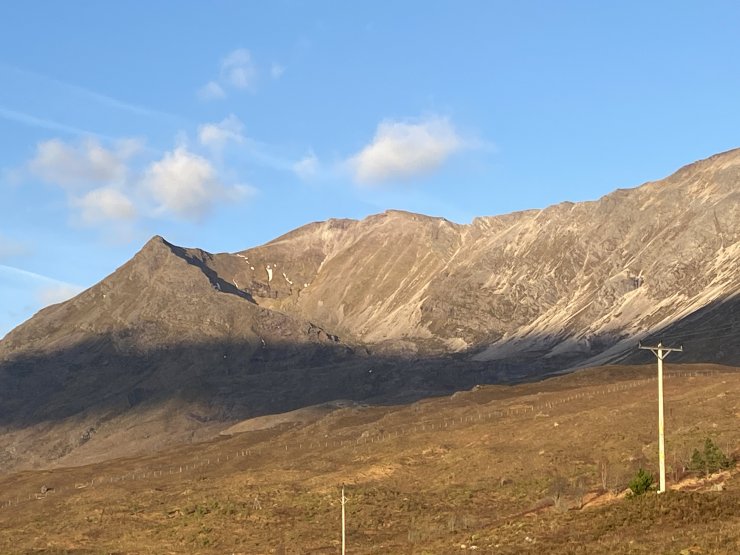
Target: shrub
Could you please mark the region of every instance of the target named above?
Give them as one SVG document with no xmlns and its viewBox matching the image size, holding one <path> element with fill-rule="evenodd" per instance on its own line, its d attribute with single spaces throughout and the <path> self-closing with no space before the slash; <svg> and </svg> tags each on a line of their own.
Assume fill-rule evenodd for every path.
<svg viewBox="0 0 740 555">
<path fill-rule="evenodd" d="M 652 474 L 640 468 L 636 475 L 629 483 L 629 487 L 633 496 L 637 496 L 642 495 L 649 491 L 653 483 L 654 479 Z"/>
<path fill-rule="evenodd" d="M 722 451 L 710 438 L 706 438 L 703 451 L 701 452 L 697 449 L 694 450 L 690 461 L 689 470 L 703 473 L 707 476 L 714 473 L 728 468 L 732 465 L 731 461 Z"/>
</svg>

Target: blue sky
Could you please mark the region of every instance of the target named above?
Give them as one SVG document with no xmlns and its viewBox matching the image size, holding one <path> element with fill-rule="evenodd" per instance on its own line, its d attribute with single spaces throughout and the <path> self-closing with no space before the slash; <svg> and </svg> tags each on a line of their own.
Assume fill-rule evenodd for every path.
<svg viewBox="0 0 740 555">
<path fill-rule="evenodd" d="M 130 258 L 152 234 L 160 234 L 172 242 L 222 253 L 258 245 L 305 223 L 335 217 L 360 218 L 392 207 L 435 215 L 464 223 L 479 215 L 493 215 L 560 202 L 596 199 L 612 190 L 660 178 L 697 159 L 739 146 L 740 114 L 740 5 L 735 2 L 424 1 L 398 2 L 19 2 L 3 5 L 0 24 L 0 337 L 44 306 L 94 284 Z"/>
</svg>

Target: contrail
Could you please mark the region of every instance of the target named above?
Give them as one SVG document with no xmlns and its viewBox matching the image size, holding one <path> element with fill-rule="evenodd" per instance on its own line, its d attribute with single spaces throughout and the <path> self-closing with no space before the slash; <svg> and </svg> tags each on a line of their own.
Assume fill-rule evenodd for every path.
<svg viewBox="0 0 740 555">
<path fill-rule="evenodd" d="M 14 275 L 39 282 L 43 282 L 49 284 L 69 286 L 82 290 L 83 288 L 77 285 L 66 282 L 47 276 L 33 272 L 6 265 L 0 264 L 0 274 L 9 274 Z"/>
<path fill-rule="evenodd" d="M 84 87 L 63 81 L 38 73 L 1 62 L 0 63 L 0 69 L 26 77 L 44 81 L 48 84 L 52 84 L 56 86 L 67 90 L 77 95 L 94 101 L 100 104 L 138 115 L 176 120 L 182 122 L 183 118 L 177 115 L 123 101 L 113 97 L 88 89 Z"/>
<path fill-rule="evenodd" d="M 12 121 L 35 127 L 76 135 L 91 136 L 103 138 L 109 138 L 93 131 L 87 130 L 57 122 L 53 120 L 38 117 L 22 112 L 10 109 L 0 106 L 0 117 Z"/>
</svg>

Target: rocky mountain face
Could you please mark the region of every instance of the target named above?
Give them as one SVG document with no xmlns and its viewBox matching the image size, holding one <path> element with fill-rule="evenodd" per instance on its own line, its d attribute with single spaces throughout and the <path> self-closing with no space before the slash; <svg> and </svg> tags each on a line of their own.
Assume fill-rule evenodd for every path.
<svg viewBox="0 0 740 555">
<path fill-rule="evenodd" d="M 309 224 L 261 246 L 236 253 L 215 254 L 177 247 L 157 236 L 115 273 L 70 301 L 44 309 L 0 340 L 0 468 L 79 463 L 159 448 L 164 445 L 206 437 L 243 418 L 341 398 L 389 401 L 438 394 L 485 381 L 529 379 L 575 367 L 648 357 L 634 349 L 638 338 L 685 344 L 684 360 L 740 364 L 740 149 L 686 166 L 666 179 L 615 192 L 593 202 L 561 204 L 544 209 L 478 219 L 467 225 L 394 210 L 360 220 L 338 220 Z"/>
<path fill-rule="evenodd" d="M 469 225 L 457 225 L 443 219 L 392 211 L 359 221 L 337 220 L 308 225 L 263 246 L 238 253 L 236 264 L 213 264 L 215 269 L 249 291 L 260 305 L 309 319 L 349 340 L 395 352 L 432 353 L 464 352 L 481 362 L 533 355 L 581 364 L 614 361 L 639 338 L 660 331 L 675 335 L 669 328 L 698 311 L 725 311 L 731 325 L 740 287 L 740 151 L 731 151 L 685 167 L 666 179 L 629 190 L 618 190 L 595 202 L 561 204 L 544 209 L 476 219 Z M 737 352 L 731 345 L 699 344 L 691 357 L 737 363 Z"/>
</svg>

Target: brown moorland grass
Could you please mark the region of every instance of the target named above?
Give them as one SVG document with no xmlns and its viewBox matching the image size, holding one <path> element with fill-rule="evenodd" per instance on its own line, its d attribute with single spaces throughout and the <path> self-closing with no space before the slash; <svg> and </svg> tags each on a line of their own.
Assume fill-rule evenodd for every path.
<svg viewBox="0 0 740 555">
<path fill-rule="evenodd" d="M 485 386 L 444 398 L 429 399 L 405 406 L 346 406 L 321 416 L 313 422 L 291 423 L 170 450 L 148 457 L 121 459 L 83 467 L 26 472 L 0 477 L 0 502 L 11 500 L 0 511 L 0 553 L 172 553 L 315 554 L 339 552 L 339 486 L 347 485 L 348 553 L 735 553 L 740 552 L 740 479 L 732 472 L 707 480 L 682 481 L 692 451 L 709 436 L 729 455 L 740 445 L 740 375 L 735 368 L 666 365 L 666 431 L 669 487 L 686 486 L 683 490 L 625 500 L 622 493 L 639 466 L 657 471 L 657 416 L 654 366 L 598 368 L 535 383 L 512 386 Z M 54 489 L 41 495 L 42 486 Z"/>
</svg>

